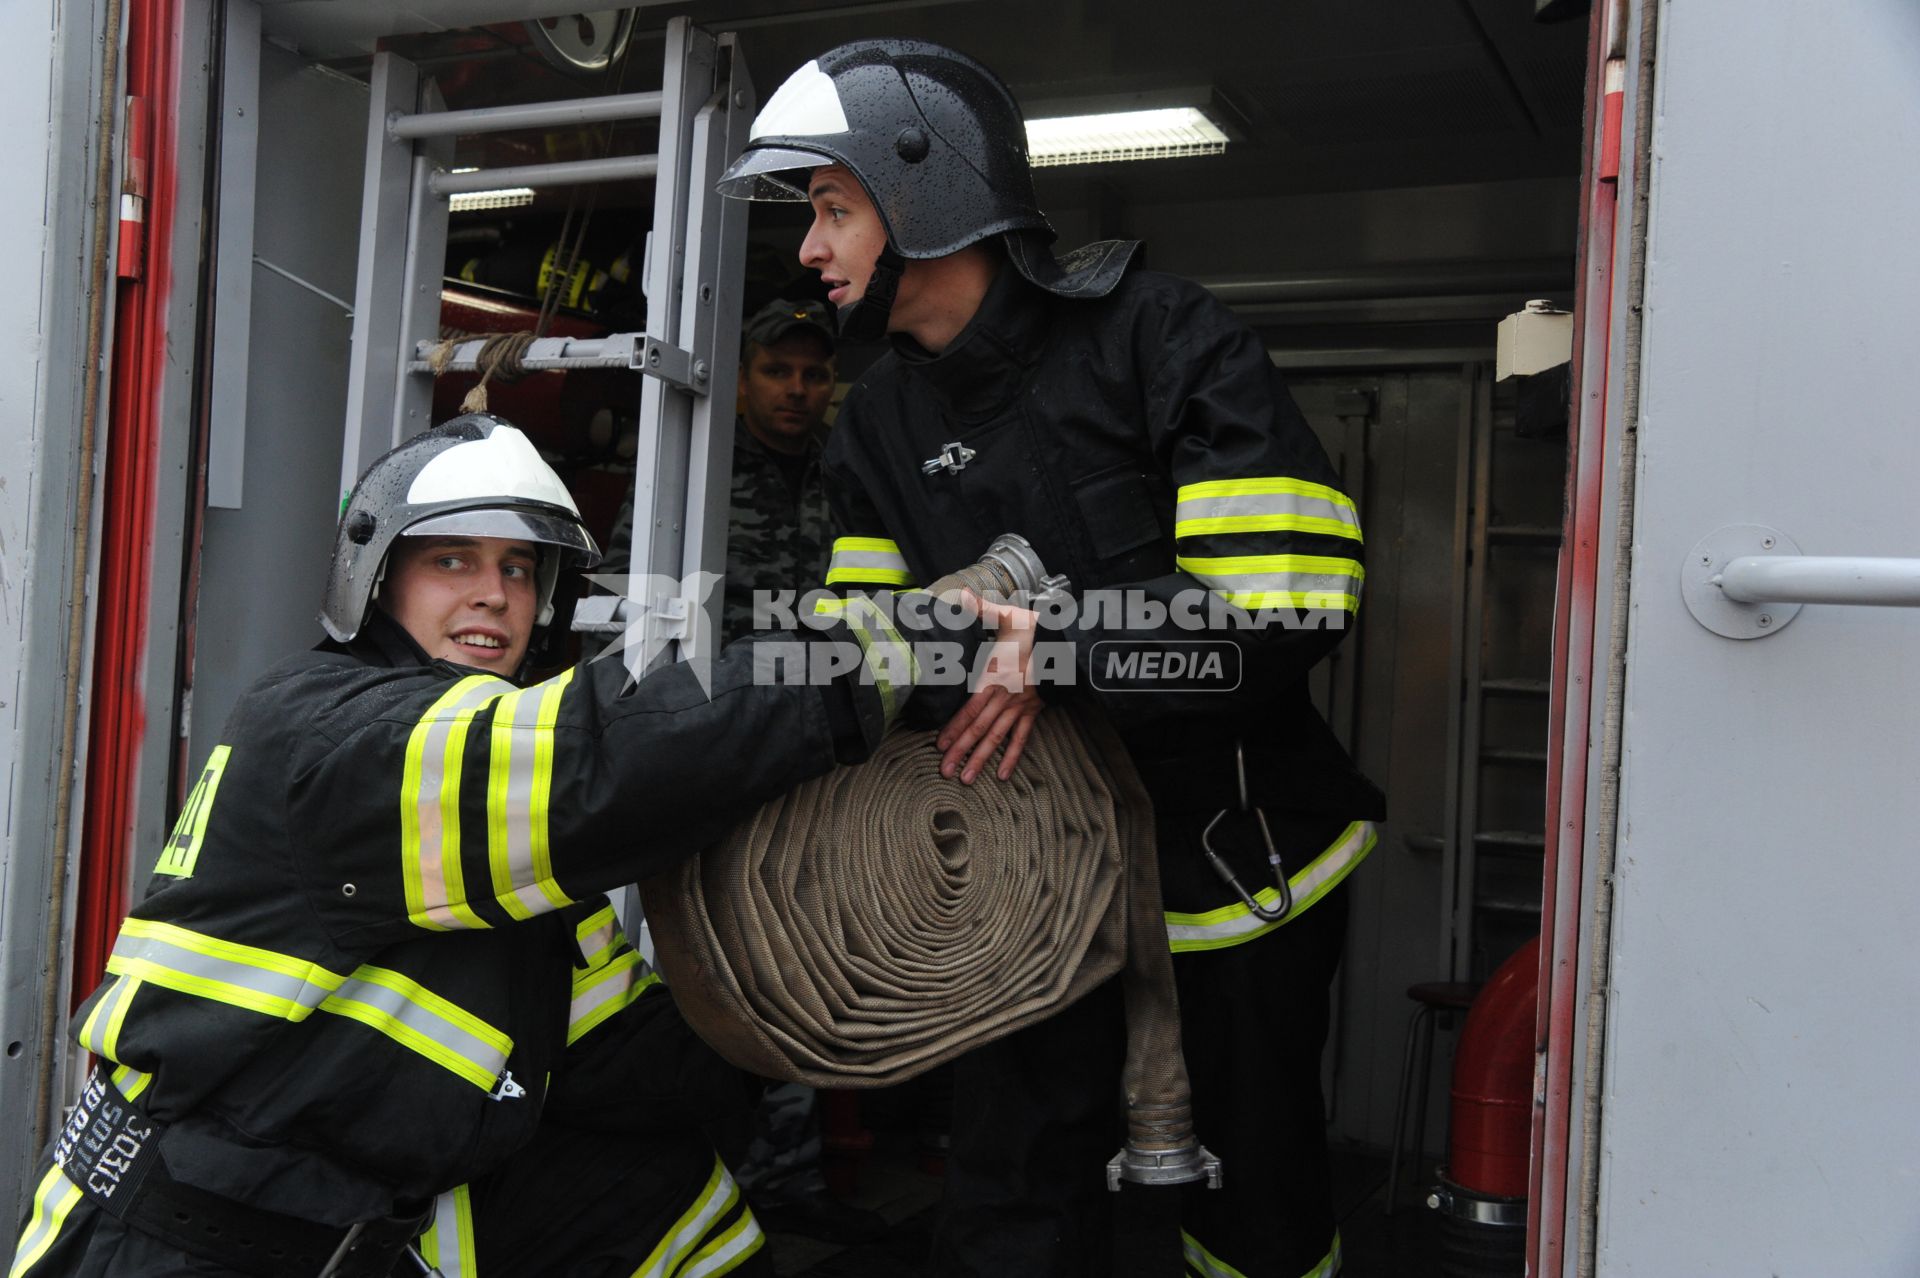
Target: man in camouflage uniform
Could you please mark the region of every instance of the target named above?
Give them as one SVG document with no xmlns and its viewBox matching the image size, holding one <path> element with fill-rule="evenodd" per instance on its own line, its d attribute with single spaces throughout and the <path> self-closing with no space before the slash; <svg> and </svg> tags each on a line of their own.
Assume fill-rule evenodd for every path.
<svg viewBox="0 0 1920 1278">
<path fill-rule="evenodd" d="M 755 591 L 812 590 L 824 577 L 831 550 L 830 516 L 819 466 L 825 415 L 835 381 L 835 332 L 831 309 L 821 302 L 774 299 L 745 322 L 737 398 L 721 638 L 724 644 L 754 631 L 752 608 Z M 602 573 L 629 572 L 633 504 L 629 496 L 616 519 Z"/>
</svg>

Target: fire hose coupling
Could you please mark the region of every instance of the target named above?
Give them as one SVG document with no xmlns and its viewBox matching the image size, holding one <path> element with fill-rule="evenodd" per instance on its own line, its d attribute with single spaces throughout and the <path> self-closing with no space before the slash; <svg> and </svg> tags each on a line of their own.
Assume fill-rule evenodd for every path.
<svg viewBox="0 0 1920 1278">
<path fill-rule="evenodd" d="M 1125 1145 L 1107 1164 L 1107 1189 L 1116 1193 L 1123 1183 L 1150 1185 L 1169 1185 L 1206 1181 L 1208 1189 L 1220 1189 L 1223 1177 L 1221 1161 L 1203 1146 L 1193 1134 L 1190 1104 L 1151 1105 L 1129 1104 L 1127 1113 L 1128 1133 Z"/>
<path fill-rule="evenodd" d="M 995 538 L 976 563 L 943 576 L 927 588 L 929 594 L 939 597 L 962 587 L 983 598 L 1009 602 L 1021 607 L 1033 608 L 1065 598 L 1072 585 L 1065 575 L 1050 575 L 1030 542 L 1019 534 L 1005 533 Z"/>
</svg>

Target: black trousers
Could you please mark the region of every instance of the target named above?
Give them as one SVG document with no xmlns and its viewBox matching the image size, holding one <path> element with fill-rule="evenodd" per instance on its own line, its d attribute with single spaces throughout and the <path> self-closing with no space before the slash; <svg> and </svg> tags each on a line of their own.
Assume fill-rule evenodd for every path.
<svg viewBox="0 0 1920 1278">
<path fill-rule="evenodd" d="M 1173 955 L 1198 1137 L 1223 1162 L 1224 1187 L 1106 1191 L 1103 1167 L 1123 1141 L 1119 1075 L 1124 1053 L 1124 1019 L 1118 982 L 1109 982 L 1057 1016 L 964 1056 L 956 1065 L 956 1110 L 946 1196 L 935 1237 L 931 1272 L 941 1278 L 1109 1278 L 1121 1274 L 1193 1274 L 1208 1278 L 1323 1278 L 1338 1271 L 1336 1227 L 1330 1195 L 1320 1063 L 1328 1031 L 1330 987 L 1344 943 L 1347 903 L 1344 885 L 1271 933 L 1233 947 Z M 1142 1238 L 1137 1219 L 1164 1220 L 1158 1236 Z M 1113 1240 L 1125 1236 L 1127 1251 L 1116 1256 Z"/>
</svg>

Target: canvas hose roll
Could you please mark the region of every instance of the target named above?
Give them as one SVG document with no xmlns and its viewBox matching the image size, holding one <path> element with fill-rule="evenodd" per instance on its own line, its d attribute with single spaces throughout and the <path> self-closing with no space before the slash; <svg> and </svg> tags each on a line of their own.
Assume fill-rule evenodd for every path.
<svg viewBox="0 0 1920 1278">
<path fill-rule="evenodd" d="M 1090 709 L 1054 706 L 1039 717 L 1011 779 L 984 768 L 973 785 L 942 777 L 935 733 L 895 730 L 865 763 L 837 769 L 769 802 L 705 853 L 639 885 L 658 965 L 691 1027 L 732 1062 L 754 1073 L 833 1089 L 894 1085 L 1061 1010 L 1105 980 L 1120 974 L 1128 1025 L 1123 1087 L 1127 1110 L 1127 1144 L 1108 1166 L 1108 1185 L 1219 1180 L 1219 1165 L 1195 1140 L 1171 962 L 1162 912 L 1151 803 L 1117 735 Z"/>
</svg>

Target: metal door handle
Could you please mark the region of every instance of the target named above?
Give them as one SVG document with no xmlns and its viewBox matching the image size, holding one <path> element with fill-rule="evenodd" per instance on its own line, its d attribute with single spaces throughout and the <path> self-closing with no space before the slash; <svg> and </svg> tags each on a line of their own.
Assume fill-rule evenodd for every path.
<svg viewBox="0 0 1920 1278">
<path fill-rule="evenodd" d="M 1775 528 L 1759 525 L 1731 525 L 1715 531 L 1694 546 L 1682 571 L 1683 596 L 1694 618 L 1707 628 L 1728 638 L 1758 638 L 1782 630 L 1806 604 L 1920 607 L 1920 558 L 1801 555 L 1794 540 Z"/>
</svg>

